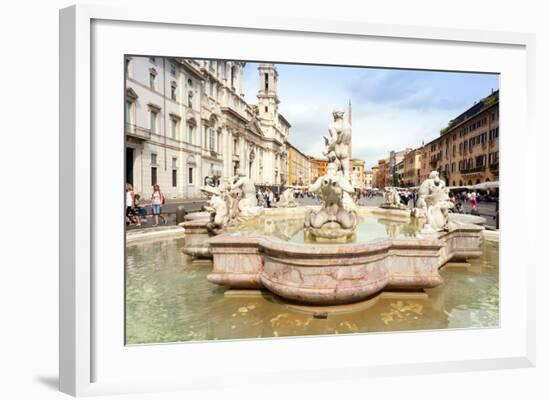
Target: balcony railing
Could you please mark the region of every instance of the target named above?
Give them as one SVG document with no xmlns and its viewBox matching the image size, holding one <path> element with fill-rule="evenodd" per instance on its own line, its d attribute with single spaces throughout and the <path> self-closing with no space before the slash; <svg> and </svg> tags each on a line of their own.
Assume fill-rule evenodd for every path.
<svg viewBox="0 0 550 401">
<path fill-rule="evenodd" d="M 467 168 L 461 168 L 460 171 L 463 174 L 470 174 L 482 172 L 486 170 L 486 166 L 484 164 L 483 166 L 479 166 Z"/>
<path fill-rule="evenodd" d="M 151 130 L 132 124 L 127 123 L 126 126 L 126 135 L 129 136 L 139 139 L 144 140 L 149 140 L 151 137 Z"/>
<path fill-rule="evenodd" d="M 202 155 L 206 157 L 210 157 L 215 158 L 220 160 L 222 159 L 222 155 L 214 150 L 210 149 L 204 149 L 203 147 L 202 151 Z"/>
</svg>

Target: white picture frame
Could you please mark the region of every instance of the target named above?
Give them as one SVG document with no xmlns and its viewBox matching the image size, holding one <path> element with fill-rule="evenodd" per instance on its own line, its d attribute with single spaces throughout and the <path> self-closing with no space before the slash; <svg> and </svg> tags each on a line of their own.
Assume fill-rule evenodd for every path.
<svg viewBox="0 0 550 401">
<path fill-rule="evenodd" d="M 239 17 L 229 19 L 219 15 L 182 17 L 170 10 L 78 5 L 60 11 L 60 241 L 60 390 L 74 396 L 124 392 L 199 389 L 235 385 L 234 375 L 245 374 L 251 381 L 267 382 L 275 377 L 284 381 L 303 380 L 335 380 L 350 376 L 357 379 L 388 375 L 493 369 L 534 366 L 535 356 L 534 321 L 534 254 L 524 232 L 534 232 L 536 210 L 527 204 L 527 199 L 514 199 L 514 213 L 510 213 L 511 205 L 507 184 L 513 182 L 525 188 L 535 188 L 534 176 L 529 174 L 526 149 L 536 140 L 532 126 L 534 106 L 534 36 L 529 34 L 366 24 L 361 22 Z M 125 347 L 121 336 L 120 284 L 124 270 L 119 257 L 123 243 L 115 239 L 123 232 L 122 207 L 107 205 L 97 194 L 117 194 L 118 171 L 117 156 L 123 142 L 122 116 L 123 72 L 121 57 L 119 70 L 112 72 L 118 56 L 124 53 L 173 55 L 182 50 L 167 38 L 182 29 L 210 36 L 219 33 L 240 36 L 242 40 L 252 43 L 259 37 L 268 42 L 302 41 L 312 44 L 310 56 L 303 48 L 286 47 L 270 53 L 258 50 L 254 58 L 337 64 L 340 55 L 350 55 L 340 64 L 365 65 L 362 52 L 351 57 L 349 50 L 364 47 L 384 57 L 383 66 L 451 70 L 501 72 L 501 183 L 501 264 L 501 325 L 498 329 L 441 331 L 215 342 Z M 210 48 L 210 57 L 252 59 L 250 47 L 244 46 L 240 54 L 225 43 L 224 48 Z M 444 58 L 449 49 L 479 58 L 466 62 Z M 217 354 L 234 362 L 210 367 L 204 360 Z M 256 365 L 258 354 L 270 359 L 269 367 Z M 119 139 L 96 134 L 107 130 L 121 133 Z M 321 53 L 321 47 L 330 48 L 336 42 L 344 49 Z M 429 58 L 430 46 L 437 48 L 440 61 Z M 375 351 L 394 344 L 392 356 Z M 113 165 L 115 173 L 112 181 L 104 179 Z M 114 86 L 114 98 L 100 97 Z M 112 269 L 105 269 L 109 254 L 113 256 Z M 183 56 L 200 57 L 198 48 Z M 182 352 L 193 364 L 182 365 Z M 200 47 L 208 48 L 213 41 L 205 39 Z M 452 341 L 452 349 L 443 348 L 443 341 Z M 341 355 L 341 349 L 361 350 Z M 106 190 L 102 183 L 114 183 L 114 187 Z M 301 359 L 288 363 L 289 354 Z M 404 51 L 390 53 L 392 45 Z M 107 106 L 112 109 L 112 116 L 104 111 Z M 147 366 L 155 366 L 156 372 L 148 371 Z M 141 361 L 143 370 L 134 369 Z M 122 38 L 121 32 L 133 33 Z M 316 351 L 323 348 L 322 358 Z M 519 131 L 525 135 L 510 135 Z"/>
</svg>

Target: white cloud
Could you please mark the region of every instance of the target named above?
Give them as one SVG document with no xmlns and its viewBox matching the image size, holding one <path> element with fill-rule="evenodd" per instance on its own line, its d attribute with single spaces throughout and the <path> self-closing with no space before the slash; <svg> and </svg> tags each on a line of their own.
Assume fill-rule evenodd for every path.
<svg viewBox="0 0 550 401">
<path fill-rule="evenodd" d="M 337 107 L 347 111 L 348 99 L 353 101 L 353 156 L 364 159 L 368 168 L 376 165 L 379 159 L 388 157 L 390 151 L 421 147 L 423 141 L 430 141 L 439 135 L 439 130 L 447 125 L 448 121 L 463 112 L 468 106 L 489 92 L 491 87 L 498 87 L 498 77 L 490 77 L 486 74 L 469 74 L 403 71 L 378 69 L 328 68 L 281 66 L 279 85 L 280 111 L 291 124 L 290 141 L 306 154 L 321 156 L 323 148 L 323 137 L 327 132 L 332 110 Z M 245 90 L 247 101 L 256 102 L 257 81 L 255 64 L 250 64 L 251 70 L 245 72 Z"/>
<path fill-rule="evenodd" d="M 434 109 L 423 112 L 413 109 L 408 109 L 395 104 L 386 104 L 366 103 L 357 105 L 353 104 L 352 139 L 354 156 L 365 160 L 367 169 L 376 165 L 378 160 L 387 157 L 390 150 L 400 150 L 408 147 L 415 148 L 421 146 L 423 140 L 428 141 L 434 138 L 449 119 L 458 114 L 458 110 L 446 111 Z M 281 111 L 293 125 L 290 136 L 290 141 L 307 154 L 320 156 L 323 149 L 323 141 L 322 136 L 327 135 L 328 126 L 333 108 L 338 107 L 344 108 L 344 106 L 325 101 L 312 104 L 285 102 L 281 104 Z"/>
</svg>

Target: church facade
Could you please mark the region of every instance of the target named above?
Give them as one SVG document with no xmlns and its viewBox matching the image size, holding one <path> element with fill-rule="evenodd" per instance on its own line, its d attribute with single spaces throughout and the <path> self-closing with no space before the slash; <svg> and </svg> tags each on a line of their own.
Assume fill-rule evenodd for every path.
<svg viewBox="0 0 550 401">
<path fill-rule="evenodd" d="M 240 173 L 250 177 L 257 185 L 283 185 L 287 183 L 287 146 L 291 125 L 279 111 L 279 100 L 277 88 L 278 76 L 276 67 L 272 64 L 260 64 L 258 68 L 258 83 L 257 104 L 249 104 L 244 100 L 243 79 L 244 62 L 221 60 L 201 60 L 165 57 L 149 57 L 136 56 L 125 58 L 125 112 L 126 181 L 133 185 L 135 191 L 148 198 L 155 184 L 159 185 L 168 198 L 197 198 L 207 175 L 215 179 L 230 178 Z"/>
</svg>

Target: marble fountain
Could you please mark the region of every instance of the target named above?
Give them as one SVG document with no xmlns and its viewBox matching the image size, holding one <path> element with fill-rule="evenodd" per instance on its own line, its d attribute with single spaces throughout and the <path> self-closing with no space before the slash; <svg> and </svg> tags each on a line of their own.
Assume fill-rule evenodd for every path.
<svg viewBox="0 0 550 401">
<path fill-rule="evenodd" d="M 416 207 L 410 210 L 400 204 L 398 196 L 390 190 L 380 208 L 356 206 L 353 196 L 355 191 L 351 184 L 349 166 L 349 146 L 351 138 L 351 128 L 343 118 L 343 112 L 336 110 L 329 128 L 329 137 L 325 139 L 325 155 L 329 161 L 327 173 L 310 186 L 309 190 L 320 195 L 321 206 L 297 206 L 290 189 L 283 193 L 277 208 L 265 209 L 257 206 L 254 183 L 243 174 L 222 182 L 218 187 L 206 186 L 202 190 L 210 197 L 206 212 L 191 214 L 183 224 L 186 239 L 183 252 L 195 258 L 212 258 L 213 268 L 206 278 L 211 282 L 231 289 L 252 290 L 267 290 L 289 303 L 316 305 L 331 305 L 352 304 L 366 300 L 382 291 L 391 290 L 417 291 L 442 285 L 439 269 L 448 262 L 482 256 L 483 227 L 448 212 L 453 207 L 445 183 L 434 170 L 419 188 Z"/>
</svg>

